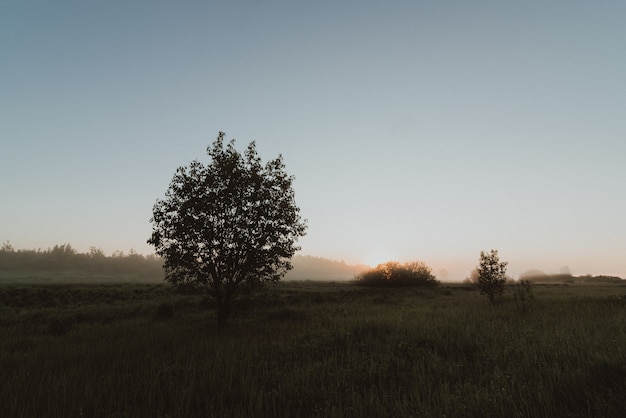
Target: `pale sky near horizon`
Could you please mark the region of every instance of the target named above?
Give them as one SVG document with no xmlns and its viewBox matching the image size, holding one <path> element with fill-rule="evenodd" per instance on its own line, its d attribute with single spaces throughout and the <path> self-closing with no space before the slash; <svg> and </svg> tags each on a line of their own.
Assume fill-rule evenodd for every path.
<svg viewBox="0 0 626 418">
<path fill-rule="evenodd" d="M 106 252 L 134 250 L 148 254 L 152 204 L 164 194 L 176 168 L 195 159 L 207 162 L 206 149 L 221 130 L 242 149 L 253 139 L 264 161 L 282 153 L 289 173 L 295 175 L 296 198 L 310 229 L 300 242 L 303 254 L 369 264 L 389 259 L 426 261 L 441 279 L 463 279 L 477 263 L 480 251 L 498 249 L 514 277 L 528 270 L 626 276 L 626 1 L 319 1 L 313 2 L 259 1 L 6 1 L 0 6 L 0 242 L 10 241 L 15 248 L 46 248 L 67 242 L 82 252 L 95 245 Z"/>
</svg>

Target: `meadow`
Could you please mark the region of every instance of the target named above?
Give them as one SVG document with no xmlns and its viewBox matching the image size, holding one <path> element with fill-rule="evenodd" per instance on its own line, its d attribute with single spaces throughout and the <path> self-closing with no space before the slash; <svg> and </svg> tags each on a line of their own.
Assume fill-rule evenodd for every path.
<svg viewBox="0 0 626 418">
<path fill-rule="evenodd" d="M 536 417 L 549 416 L 602 417 L 623 416 L 626 404 L 626 287 L 621 284 L 581 285 L 533 285 L 535 298 L 524 312 L 509 293 L 494 307 L 470 285 L 442 285 L 436 288 L 387 289 L 358 287 L 347 283 L 309 282 L 280 282 L 242 303 L 224 335 L 218 335 L 211 301 L 198 294 L 177 292 L 167 284 L 153 283 L 20 283 L 0 283 L 0 416 L 5 417 L 375 417 Z"/>
</svg>

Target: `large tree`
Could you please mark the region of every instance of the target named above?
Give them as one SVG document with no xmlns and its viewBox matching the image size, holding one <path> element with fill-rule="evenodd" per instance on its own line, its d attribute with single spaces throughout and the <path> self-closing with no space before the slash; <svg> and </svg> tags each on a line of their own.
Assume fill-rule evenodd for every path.
<svg viewBox="0 0 626 418">
<path fill-rule="evenodd" d="M 301 219 L 292 186 L 294 178 L 286 173 L 281 155 L 263 165 L 257 153 L 255 143 L 251 142 L 243 154 L 236 150 L 234 139 L 224 145 L 224 133 L 220 132 L 217 138 L 207 150 L 211 160 L 207 165 L 195 160 L 188 166 L 178 168 L 163 199 L 158 199 L 153 208 L 153 231 L 148 243 L 154 245 L 157 254 L 163 258 L 166 280 L 176 285 L 189 285 L 204 289 L 216 302 L 218 329 L 223 330 L 236 299 L 242 292 L 265 282 L 279 280 L 291 267 L 290 259 L 299 248 L 296 244 L 298 238 L 305 235 L 306 222 Z"/>
</svg>

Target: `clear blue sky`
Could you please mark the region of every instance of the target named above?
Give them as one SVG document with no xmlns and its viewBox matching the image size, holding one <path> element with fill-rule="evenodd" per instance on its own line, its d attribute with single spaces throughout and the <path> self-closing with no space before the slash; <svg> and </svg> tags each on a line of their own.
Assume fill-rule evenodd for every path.
<svg viewBox="0 0 626 418">
<path fill-rule="evenodd" d="M 264 160 L 282 153 L 289 172 L 296 176 L 296 197 L 310 230 L 302 241 L 302 253 L 360 263 L 372 263 L 389 259 L 427 261 L 441 278 L 464 278 L 477 263 L 480 250 L 498 249 L 514 277 L 534 267 L 552 274 L 568 267 L 573 274 L 626 274 L 626 1 L 340 1 L 105 1 L 5 1 L 0 5 L 0 242 L 8 240 L 17 248 L 44 248 L 68 242 L 82 252 L 95 245 L 108 253 L 118 250 L 149 253 L 151 205 L 164 193 L 176 168 L 197 158 L 207 162 L 205 151 L 221 129 L 242 148 L 254 139 Z"/>
</svg>

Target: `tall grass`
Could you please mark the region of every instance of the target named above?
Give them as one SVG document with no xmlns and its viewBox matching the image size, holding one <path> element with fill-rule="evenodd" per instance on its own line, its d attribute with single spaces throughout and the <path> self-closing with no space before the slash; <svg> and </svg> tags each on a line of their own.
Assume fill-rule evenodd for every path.
<svg viewBox="0 0 626 418">
<path fill-rule="evenodd" d="M 498 306 L 490 306 L 477 292 L 458 285 L 434 289 L 364 289 L 343 284 L 281 283 L 249 303 L 234 320 L 226 335 L 218 336 L 213 315 L 201 296 L 177 294 L 164 285 L 68 286 L 26 286 L 0 287 L 0 416 L 15 417 L 48 416 L 138 417 L 143 416 L 341 417 L 434 416 L 622 416 L 626 403 L 626 287 L 535 287 L 536 300 L 522 316 L 511 297 Z"/>
</svg>

